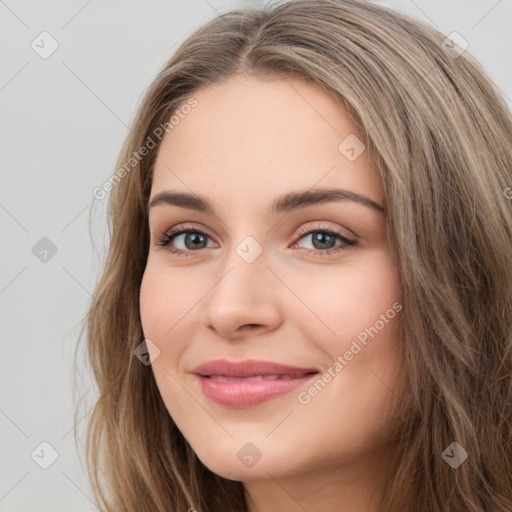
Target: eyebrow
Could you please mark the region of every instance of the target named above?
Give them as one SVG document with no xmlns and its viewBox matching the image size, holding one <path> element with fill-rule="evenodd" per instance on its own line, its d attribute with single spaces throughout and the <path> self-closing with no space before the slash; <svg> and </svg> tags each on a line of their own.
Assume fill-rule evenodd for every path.
<svg viewBox="0 0 512 512">
<path fill-rule="evenodd" d="M 382 213 L 385 212 L 385 208 L 381 205 L 366 196 L 352 192 L 348 190 L 335 188 L 331 189 L 321 189 L 307 190 L 287 193 L 276 199 L 269 209 L 269 213 L 274 214 L 283 213 L 298 209 L 320 204 L 337 201 L 352 201 Z M 179 207 L 199 211 L 211 215 L 216 215 L 214 208 L 207 199 L 198 195 L 181 192 L 164 191 L 157 194 L 149 201 L 148 205 L 150 209 L 160 205 L 171 205 Z"/>
</svg>

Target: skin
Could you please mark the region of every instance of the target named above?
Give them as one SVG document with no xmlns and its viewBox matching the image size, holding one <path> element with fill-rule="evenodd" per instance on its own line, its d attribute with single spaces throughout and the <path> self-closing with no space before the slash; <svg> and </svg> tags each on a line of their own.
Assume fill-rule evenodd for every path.
<svg viewBox="0 0 512 512">
<path fill-rule="evenodd" d="M 353 201 L 334 201 L 275 215 L 267 211 L 276 196 L 305 189 L 338 187 L 362 194 L 385 207 L 385 192 L 372 155 L 366 149 L 352 162 L 337 147 L 350 133 L 365 139 L 335 100 L 314 86 L 301 81 L 257 78 L 241 75 L 193 93 L 198 103 L 164 138 L 155 165 L 151 196 L 166 190 L 190 192 L 206 197 L 215 208 L 216 216 L 167 204 L 151 207 L 149 217 L 151 242 L 140 292 L 140 309 L 144 335 L 161 350 L 152 367 L 157 385 L 171 417 L 204 464 L 219 476 L 244 482 L 250 512 L 299 511 L 376 512 L 385 490 L 386 468 L 394 448 L 390 440 L 397 418 L 394 408 L 399 400 L 399 378 L 402 372 L 397 331 L 398 312 L 353 358 L 306 404 L 299 403 L 298 394 L 309 389 L 314 380 L 291 392 L 250 408 L 229 408 L 213 403 L 204 395 L 192 370 L 201 363 L 221 357 L 233 360 L 260 359 L 327 372 L 339 355 L 343 357 L 357 336 L 376 322 L 400 297 L 397 274 L 390 256 L 384 214 Z M 157 245 L 161 235 L 184 223 L 209 235 L 199 250 L 181 234 L 168 246 L 188 251 L 189 256 L 178 256 Z M 321 255 L 325 248 L 343 244 L 337 237 L 329 246 L 314 245 L 311 234 L 300 235 L 300 231 L 331 229 L 358 243 L 342 251 Z M 254 262 L 246 263 L 236 251 L 237 246 L 250 235 L 264 250 Z M 262 458 L 249 468 L 236 455 L 248 441 L 257 447 Z"/>
</svg>

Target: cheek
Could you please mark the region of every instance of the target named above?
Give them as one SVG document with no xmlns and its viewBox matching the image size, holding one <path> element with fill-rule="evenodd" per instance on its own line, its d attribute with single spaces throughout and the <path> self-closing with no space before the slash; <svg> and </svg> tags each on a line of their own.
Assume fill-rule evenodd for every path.
<svg viewBox="0 0 512 512">
<path fill-rule="evenodd" d="M 157 278 L 157 274 L 151 271 L 150 267 L 148 266 L 143 276 L 140 289 L 139 304 L 141 322 L 145 338 L 148 338 L 152 340 L 158 338 L 157 334 L 161 331 L 165 316 L 164 310 L 165 306 L 162 301 L 164 286 L 162 286 L 162 281 Z"/>
<path fill-rule="evenodd" d="M 179 372 L 179 364 L 181 356 L 186 350 L 188 345 L 187 340 L 191 338 L 182 330 L 187 324 L 187 315 L 192 313 L 191 309 L 198 299 L 185 284 L 174 278 L 179 273 L 172 273 L 156 266 L 148 265 L 142 279 L 139 300 L 141 322 L 145 338 L 151 340 L 160 350 L 159 356 L 153 361 L 151 367 L 162 398 L 171 416 L 181 418 L 180 414 L 198 413 L 180 383 L 182 376 Z"/>
<path fill-rule="evenodd" d="M 183 413 L 199 413 L 194 408 L 194 401 L 190 401 L 190 397 L 183 389 L 185 375 L 182 366 L 182 356 L 189 350 L 197 325 L 197 309 L 205 290 L 193 286 L 194 281 L 190 273 L 168 268 L 156 261 L 149 261 L 141 282 L 139 300 L 140 314 L 144 337 L 152 341 L 159 349 L 159 355 L 152 363 L 152 370 L 163 400 L 172 416 L 179 419 Z"/>
<path fill-rule="evenodd" d="M 304 273 L 282 268 L 280 273 L 289 288 L 283 287 L 283 301 L 276 301 L 275 308 L 282 308 L 280 312 L 285 322 L 299 326 L 304 338 L 317 344 L 334 358 L 350 349 L 351 341 L 357 340 L 368 345 L 371 340 L 391 337 L 395 322 L 389 320 L 398 315 L 396 305 L 400 300 L 396 275 L 388 253 L 384 251 L 375 251 L 358 260 L 340 267 L 320 266 L 313 272 Z M 141 321 L 145 337 L 153 341 L 171 357 L 171 353 L 182 350 L 183 329 L 193 328 L 189 320 L 197 314 L 200 300 L 209 286 L 196 287 L 189 271 L 177 272 L 159 265 L 157 261 L 149 261 L 141 283 L 140 300 Z M 161 346 L 163 340 L 167 340 L 165 347 Z"/>
<path fill-rule="evenodd" d="M 325 389 L 319 386 L 305 390 L 302 403 L 309 402 L 308 408 L 320 417 L 324 414 L 338 415 L 339 422 L 348 415 L 353 418 L 353 424 L 364 430 L 368 424 L 379 424 L 384 409 L 393 404 L 400 381 L 401 363 L 400 342 L 398 338 L 398 321 L 402 308 L 397 276 L 388 253 L 375 252 L 369 259 L 325 275 L 317 274 L 306 283 L 296 280 L 296 292 L 307 303 L 309 311 L 302 307 L 299 315 L 297 310 L 295 317 L 305 338 L 311 341 L 327 355 L 327 366 L 324 370 L 326 384 Z M 323 401 L 314 397 L 321 394 L 331 396 L 336 402 Z"/>
<path fill-rule="evenodd" d="M 293 317 L 294 321 L 301 324 L 301 330 L 307 338 L 322 346 L 333 358 L 349 349 L 352 340 L 359 339 L 363 344 L 370 339 L 383 339 L 391 336 L 396 324 L 396 318 L 401 309 L 400 294 L 397 277 L 389 255 L 384 251 L 376 251 L 355 262 L 336 268 L 318 269 L 306 278 L 289 274 L 288 281 L 302 304 L 296 301 L 295 306 L 289 309 L 287 315 Z"/>
<path fill-rule="evenodd" d="M 193 307 L 200 297 L 199 291 L 194 292 L 194 287 L 188 282 L 182 278 L 181 283 L 179 272 L 172 272 L 155 264 L 148 263 L 141 284 L 139 302 L 141 321 L 145 337 L 155 341 L 158 346 L 162 340 L 173 338 L 173 332 L 182 320 Z"/>
</svg>

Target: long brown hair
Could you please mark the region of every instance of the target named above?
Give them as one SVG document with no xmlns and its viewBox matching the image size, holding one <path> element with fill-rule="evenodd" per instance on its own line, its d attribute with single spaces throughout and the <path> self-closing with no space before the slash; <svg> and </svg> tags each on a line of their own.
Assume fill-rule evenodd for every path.
<svg viewBox="0 0 512 512">
<path fill-rule="evenodd" d="M 248 510 L 242 483 L 222 478 L 205 468 L 174 424 L 160 396 L 151 369 L 134 357 L 134 351 L 144 338 L 139 313 L 139 290 L 149 247 L 147 204 L 161 131 L 172 130 L 171 116 L 192 100 L 195 91 L 238 74 L 306 80 L 333 96 L 361 129 L 378 164 L 386 192 L 389 243 L 400 279 L 403 314 L 400 336 L 405 366 L 404 424 L 381 511 L 511 512 L 512 502 L 512 117 L 502 97 L 474 58 L 427 24 L 363 0 L 294 0 L 259 9 L 237 9 L 218 16 L 191 35 L 172 56 L 147 91 L 119 157 L 115 179 L 100 190 L 112 190 L 108 211 L 110 238 L 109 251 L 86 318 L 88 356 L 99 393 L 87 430 L 87 465 L 101 511 L 158 511 L 239 512 Z M 443 453 L 457 442 L 469 456 L 457 469 L 447 463 Z"/>
</svg>

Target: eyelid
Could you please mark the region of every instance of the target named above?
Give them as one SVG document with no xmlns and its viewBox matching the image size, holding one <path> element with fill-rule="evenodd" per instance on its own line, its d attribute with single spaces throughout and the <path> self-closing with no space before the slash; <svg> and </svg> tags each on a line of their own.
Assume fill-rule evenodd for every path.
<svg viewBox="0 0 512 512">
<path fill-rule="evenodd" d="M 346 236 L 341 230 L 339 226 L 334 228 L 326 224 L 324 220 L 322 225 L 309 225 L 315 222 L 322 222 L 320 221 L 310 221 L 301 227 L 294 237 L 291 247 L 294 247 L 303 238 L 310 235 L 315 232 L 323 232 L 328 233 L 342 241 L 342 245 L 324 250 L 320 249 L 310 249 L 299 247 L 308 254 L 313 253 L 317 256 L 328 256 L 332 253 L 338 252 L 336 247 L 340 250 L 347 248 L 358 246 L 359 242 L 358 237 L 350 235 Z M 210 239 L 216 244 L 215 238 L 209 234 L 207 229 L 188 223 L 181 223 L 163 232 L 158 238 L 155 244 L 177 255 L 189 256 L 195 253 L 201 254 L 203 248 L 197 250 L 177 249 L 168 246 L 178 237 L 184 234 L 196 232 L 200 233 Z"/>
<path fill-rule="evenodd" d="M 211 234 L 209 230 L 202 225 L 192 224 L 186 222 L 184 223 L 180 223 L 170 228 L 163 231 L 161 235 L 168 235 L 171 233 L 176 234 L 179 232 L 193 231 L 198 232 L 202 232 L 213 240 L 215 240 L 216 237 Z"/>
<path fill-rule="evenodd" d="M 308 234 L 312 231 L 330 231 L 340 236 L 350 239 L 359 239 L 359 236 L 353 231 L 343 226 L 337 225 L 334 227 L 328 224 L 328 221 L 310 221 L 300 227 L 297 233 L 297 238 L 299 238 L 306 234 Z M 321 225 L 317 225 L 309 226 L 310 223 L 321 222 Z M 340 232 L 343 230 L 348 231 L 348 233 Z"/>
<path fill-rule="evenodd" d="M 355 232 L 343 226 L 338 225 L 335 227 L 328 225 L 328 221 L 314 220 L 301 225 L 301 227 L 296 230 L 295 238 L 300 238 L 305 235 L 311 233 L 311 231 L 322 231 L 320 230 L 330 231 L 338 235 L 344 236 L 346 238 L 359 238 Z M 215 241 L 216 237 L 211 234 L 207 228 L 201 225 L 184 222 L 167 229 L 162 232 L 162 236 L 164 235 L 177 234 L 177 232 L 190 231 L 195 231 L 202 232 Z M 339 233 L 340 229 L 343 229 L 349 232 L 348 234 L 344 233 Z M 310 225 L 316 222 L 321 222 L 321 225 Z"/>
</svg>

